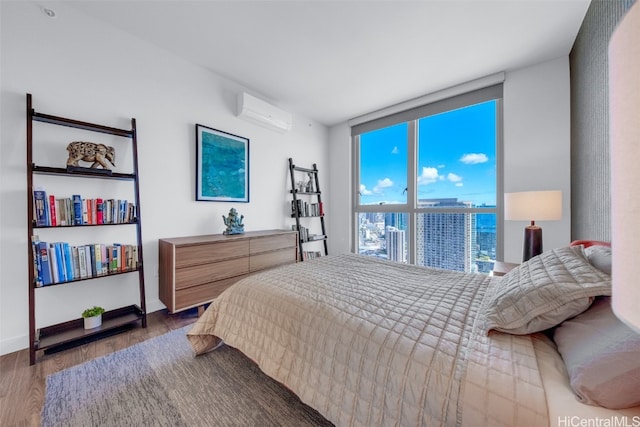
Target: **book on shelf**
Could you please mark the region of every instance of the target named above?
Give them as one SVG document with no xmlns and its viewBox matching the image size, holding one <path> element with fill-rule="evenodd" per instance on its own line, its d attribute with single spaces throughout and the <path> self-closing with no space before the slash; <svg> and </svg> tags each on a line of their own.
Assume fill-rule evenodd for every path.
<svg viewBox="0 0 640 427">
<path fill-rule="evenodd" d="M 46 242 L 38 241 L 38 248 L 41 265 L 42 279 L 43 286 L 49 285 L 53 283 L 52 268 L 50 260 L 48 244 Z"/>
<path fill-rule="evenodd" d="M 295 201 L 292 201 L 292 216 L 296 216 L 296 212 L 297 212 L 298 217 L 299 216 L 308 216 L 306 213 L 306 202 L 300 199 L 296 199 Z M 297 211 L 296 211 L 296 207 L 297 207 Z"/>
<path fill-rule="evenodd" d="M 73 271 L 73 275 L 75 279 L 78 279 L 82 276 L 80 276 L 79 255 L 79 250 L 78 246 L 71 246 L 72 256 Z"/>
<path fill-rule="evenodd" d="M 304 201 L 300 199 L 296 199 L 295 201 L 291 200 L 292 217 L 296 217 L 296 213 L 301 217 L 320 216 L 324 215 L 322 203 L 309 203 Z M 297 210 L 295 209 L 297 205 Z"/>
<path fill-rule="evenodd" d="M 109 199 L 110 205 L 110 219 L 109 223 L 117 223 L 118 221 L 118 201 L 114 199 Z"/>
<path fill-rule="evenodd" d="M 303 260 L 308 260 L 318 258 L 322 256 L 321 252 L 319 251 L 304 251 L 303 254 Z"/>
<path fill-rule="evenodd" d="M 49 208 L 50 212 L 49 219 L 50 217 L 49 225 L 53 226 L 57 226 L 57 214 L 56 209 L 55 196 L 53 195 L 49 195 Z"/>
<path fill-rule="evenodd" d="M 81 279 L 89 277 L 88 276 L 87 268 L 86 251 L 86 247 L 84 246 L 80 246 L 76 249 L 78 249 L 78 260 L 79 272 L 79 276 Z"/>
<path fill-rule="evenodd" d="M 56 199 L 55 202 L 56 206 L 56 210 L 57 224 L 61 226 L 63 226 L 67 225 L 66 220 L 66 214 L 65 203 L 64 199 Z"/>
<path fill-rule="evenodd" d="M 73 225 L 83 225 L 83 205 L 81 195 L 77 194 L 72 195 L 73 205 Z"/>
<path fill-rule="evenodd" d="M 34 217 L 36 222 L 36 226 L 42 227 L 50 225 L 49 220 L 49 215 L 48 198 L 45 190 L 41 187 L 37 187 L 33 189 L 34 209 Z"/>
<path fill-rule="evenodd" d="M 99 274 L 104 275 L 108 274 L 108 264 L 109 266 L 108 257 L 108 250 L 107 245 L 98 245 L 99 247 L 95 250 L 99 250 L 102 261 L 102 266 L 101 270 Z"/>
<path fill-rule="evenodd" d="M 42 262 L 39 250 L 39 237 L 36 235 L 32 235 L 31 239 L 31 243 L 33 260 L 33 265 L 34 285 L 37 287 L 43 286 Z"/>
<path fill-rule="evenodd" d="M 325 235 L 311 234 L 309 236 L 308 234 L 308 239 L 306 240 L 311 241 L 322 240 L 326 238 L 326 236 Z"/>
<path fill-rule="evenodd" d="M 70 281 L 74 280 L 74 272 L 71 245 L 66 242 L 62 242 L 62 247 L 64 262 L 66 281 Z"/>
<path fill-rule="evenodd" d="M 94 267 L 92 263 L 91 252 L 90 248 L 87 246 L 83 246 L 85 255 L 85 257 L 86 277 L 92 277 L 96 275 L 98 274 L 94 271 Z"/>
<path fill-rule="evenodd" d="M 132 261 L 130 269 L 131 268 L 137 268 L 139 260 L 138 255 L 138 246 L 136 245 L 132 245 Z"/>
<path fill-rule="evenodd" d="M 107 199 L 103 199 L 103 221 L 105 224 L 111 222 L 111 200 Z"/>
<path fill-rule="evenodd" d="M 134 264 L 133 252 L 133 248 L 131 245 L 126 251 L 126 269 L 132 269 Z"/>
<path fill-rule="evenodd" d="M 103 205 L 103 201 L 101 198 L 97 198 L 96 201 L 96 224 L 103 224 L 104 222 L 103 210 L 104 206 Z"/>
<path fill-rule="evenodd" d="M 54 250 L 56 254 L 56 267 L 58 271 L 58 276 L 61 283 L 67 281 L 66 272 L 65 262 L 64 257 L 64 253 L 61 242 L 54 242 Z"/>
<path fill-rule="evenodd" d="M 138 267 L 137 246 L 119 243 L 109 244 L 99 244 L 71 245 L 67 242 L 60 242 L 48 243 L 39 241 L 37 236 L 32 236 L 34 255 L 34 285 L 39 287 L 53 284 L 106 275 L 125 271 L 134 270 Z"/>
<path fill-rule="evenodd" d="M 90 224 L 97 224 L 96 217 L 96 199 L 87 199 L 87 223 Z"/>
<path fill-rule="evenodd" d="M 82 212 L 80 225 L 81 224 L 90 224 L 89 216 L 88 199 L 81 199 Z"/>
<path fill-rule="evenodd" d="M 63 274 L 64 269 L 62 267 L 62 255 L 60 249 L 60 245 L 56 243 L 50 243 L 50 252 L 49 252 L 52 264 L 53 275 L 55 283 L 65 282 L 65 278 Z"/>
<path fill-rule="evenodd" d="M 303 242 L 307 240 L 308 236 L 308 230 L 306 227 L 302 226 L 298 227 L 294 224 L 290 228 L 294 231 L 298 231 L 299 239 Z"/>
<path fill-rule="evenodd" d="M 58 252 L 56 251 L 56 247 L 55 243 L 49 243 L 49 262 L 51 265 L 51 272 L 53 283 L 60 283 L 60 275 L 59 273 L 60 269 L 58 263 Z"/>
<path fill-rule="evenodd" d="M 114 246 L 118 246 L 117 261 L 117 270 L 120 271 L 127 270 L 132 268 L 131 259 L 131 245 L 123 245 L 119 243 L 114 243 Z"/>
<path fill-rule="evenodd" d="M 119 271 L 118 267 L 119 261 L 118 262 L 119 258 L 120 247 L 116 245 L 112 245 L 108 247 L 109 261 L 108 263 L 109 267 L 109 273 L 111 273 Z"/>
<path fill-rule="evenodd" d="M 118 200 L 118 223 L 122 223 L 126 222 L 127 218 L 127 211 L 128 213 L 127 206 L 127 201 L 125 200 Z"/>
<path fill-rule="evenodd" d="M 303 226 L 297 227 L 294 223 L 290 228 L 294 231 L 298 231 L 299 237 L 302 241 L 302 242 L 306 242 L 317 241 L 326 239 L 326 235 L 322 234 L 318 234 L 310 233 L 308 228 Z"/>
<path fill-rule="evenodd" d="M 58 263 L 59 273 L 60 278 L 61 276 L 61 281 L 65 282 L 71 279 L 67 276 L 67 264 L 65 251 L 64 247 L 63 242 L 56 242 L 56 251 Z"/>
<path fill-rule="evenodd" d="M 92 269 L 95 275 L 103 275 L 102 264 L 102 253 L 101 248 L 99 244 L 89 245 L 89 250 L 91 261 Z"/>
<path fill-rule="evenodd" d="M 127 203 L 127 220 L 124 222 L 136 222 L 137 220 L 136 208 L 135 204 L 131 203 Z"/>
<path fill-rule="evenodd" d="M 133 223 L 137 221 L 136 215 L 137 211 L 135 204 L 124 199 L 82 198 L 80 194 L 75 194 L 68 198 L 56 198 L 52 195 L 47 197 L 46 192 L 34 189 L 34 219 L 38 227 L 49 226 L 60 226 L 106 224 L 116 224 Z"/>
</svg>

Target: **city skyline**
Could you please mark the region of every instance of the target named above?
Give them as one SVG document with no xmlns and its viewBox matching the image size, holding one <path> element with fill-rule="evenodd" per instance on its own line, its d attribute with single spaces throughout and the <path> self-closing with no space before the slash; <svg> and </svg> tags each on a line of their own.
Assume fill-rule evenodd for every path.
<svg viewBox="0 0 640 427">
<path fill-rule="evenodd" d="M 496 213 L 452 213 L 432 211 L 416 215 L 416 232 L 417 236 L 415 260 L 418 265 L 461 271 L 487 273 L 491 272 L 496 256 Z M 410 229 L 408 213 L 369 212 L 359 214 L 358 253 L 365 255 L 374 256 L 400 262 L 407 262 L 409 258 L 406 231 Z M 424 201 L 454 207 L 469 204 L 452 198 L 430 199 Z"/>
</svg>

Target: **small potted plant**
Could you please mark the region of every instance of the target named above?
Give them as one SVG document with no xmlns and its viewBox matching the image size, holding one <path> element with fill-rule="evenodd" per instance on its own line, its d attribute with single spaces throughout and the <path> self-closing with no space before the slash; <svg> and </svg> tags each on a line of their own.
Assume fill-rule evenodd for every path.
<svg viewBox="0 0 640 427">
<path fill-rule="evenodd" d="M 105 309 L 101 307 L 97 306 L 92 307 L 87 309 L 83 311 L 82 316 L 84 320 L 84 329 L 92 329 L 97 327 L 101 325 L 102 321 L 102 315 L 105 311 Z"/>
</svg>

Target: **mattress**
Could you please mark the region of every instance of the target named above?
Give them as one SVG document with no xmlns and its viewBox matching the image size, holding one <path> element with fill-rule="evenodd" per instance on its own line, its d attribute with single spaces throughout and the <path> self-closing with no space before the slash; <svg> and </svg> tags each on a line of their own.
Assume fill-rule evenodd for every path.
<svg viewBox="0 0 640 427">
<path fill-rule="evenodd" d="M 536 355 L 533 336 L 484 332 L 478 322 L 484 296 L 489 288 L 499 286 L 500 278 L 413 266 L 351 254 L 324 257 L 255 274 L 238 282 L 217 298 L 187 334 L 196 354 L 208 352 L 221 342 L 238 349 L 257 363 L 264 372 L 297 394 L 300 399 L 338 426 L 436 425 L 505 426 L 550 424 L 546 397 Z"/>
</svg>

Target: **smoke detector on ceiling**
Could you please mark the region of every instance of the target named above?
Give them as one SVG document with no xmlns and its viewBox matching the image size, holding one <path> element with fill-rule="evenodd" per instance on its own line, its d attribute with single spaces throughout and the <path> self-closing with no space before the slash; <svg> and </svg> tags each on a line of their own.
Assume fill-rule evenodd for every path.
<svg viewBox="0 0 640 427">
<path fill-rule="evenodd" d="M 41 7 L 41 12 L 45 15 L 50 18 L 54 18 L 56 17 L 56 13 L 53 9 L 46 7 L 42 6 L 44 7 Z"/>
</svg>

